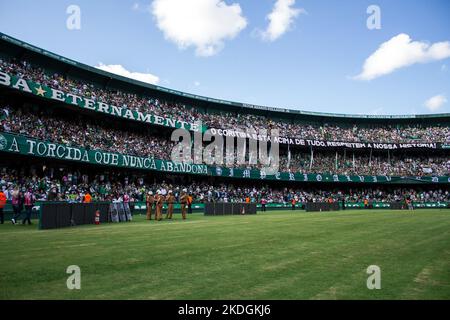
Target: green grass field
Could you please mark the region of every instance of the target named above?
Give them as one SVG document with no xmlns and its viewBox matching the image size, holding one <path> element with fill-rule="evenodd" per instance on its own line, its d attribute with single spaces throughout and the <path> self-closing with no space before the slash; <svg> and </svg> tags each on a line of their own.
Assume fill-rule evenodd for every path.
<svg viewBox="0 0 450 320">
<path fill-rule="evenodd" d="M 108 224 L 44 231 L 37 230 L 36 222 L 33 226 L 12 225 L 8 222 L 0 227 L 0 299 L 450 299 L 450 210 L 417 210 L 413 212 L 381 210 L 366 211 L 361 210 L 332 213 L 313 213 L 282 211 L 246 216 L 205 217 L 199 214 L 190 215 L 188 221 L 181 221 L 178 214 L 174 221 L 148 222 L 138 215 L 132 223 Z M 77 264 L 81 269 L 81 290 L 68 290 L 66 286 L 66 267 Z M 366 286 L 367 275 L 366 270 L 369 265 L 378 265 L 381 269 L 381 290 L 368 290 Z"/>
</svg>

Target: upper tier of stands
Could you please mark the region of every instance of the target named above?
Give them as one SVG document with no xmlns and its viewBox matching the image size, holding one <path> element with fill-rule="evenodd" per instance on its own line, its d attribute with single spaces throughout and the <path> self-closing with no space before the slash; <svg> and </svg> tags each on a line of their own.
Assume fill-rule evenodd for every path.
<svg viewBox="0 0 450 320">
<path fill-rule="evenodd" d="M 216 128 L 245 130 L 249 128 L 257 130 L 264 129 L 279 129 L 280 136 L 292 138 L 352 142 L 411 143 L 450 143 L 450 115 L 394 116 L 378 117 L 355 115 L 345 115 L 304 112 L 293 110 L 262 107 L 196 96 L 143 83 L 101 71 L 30 45 L 0 33 L 0 70 L 47 86 L 113 105 L 122 106 L 129 109 L 162 116 L 192 123 L 200 120 L 207 128 Z"/>
</svg>

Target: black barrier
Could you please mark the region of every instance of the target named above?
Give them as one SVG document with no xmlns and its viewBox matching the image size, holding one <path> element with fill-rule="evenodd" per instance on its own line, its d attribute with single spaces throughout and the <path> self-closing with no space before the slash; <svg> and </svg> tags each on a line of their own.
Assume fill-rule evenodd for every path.
<svg viewBox="0 0 450 320">
<path fill-rule="evenodd" d="M 43 203 L 41 206 L 40 224 L 40 228 L 43 229 L 52 229 L 57 228 L 56 216 L 57 214 L 57 208 L 56 204 L 52 203 Z M 42 214 L 42 212 L 45 212 L 45 215 Z"/>
<path fill-rule="evenodd" d="M 245 209 L 245 214 L 257 214 L 257 208 L 256 204 L 247 203 L 244 205 Z"/>
<path fill-rule="evenodd" d="M 237 215 L 242 213 L 243 204 L 239 203 L 233 203 L 232 205 L 232 209 L 231 211 L 233 215 Z"/>
<path fill-rule="evenodd" d="M 50 229 L 95 223 L 95 215 L 98 209 L 100 213 L 100 222 L 109 222 L 109 210 L 110 204 L 105 202 L 87 203 L 77 203 L 55 202 L 43 202 L 41 206 L 40 223 L 40 229 Z"/>
<path fill-rule="evenodd" d="M 95 203 L 97 207 L 97 211 L 98 209 L 100 212 L 100 222 L 103 223 L 110 222 L 109 217 L 109 212 L 110 204 L 108 203 L 102 203 L 98 202 L 100 203 Z"/>
<path fill-rule="evenodd" d="M 215 216 L 220 215 L 230 215 L 253 214 L 257 213 L 256 203 L 215 203 L 211 202 L 209 203 L 205 203 L 204 210 L 204 215 L 210 216 L 213 215 Z"/>
<path fill-rule="evenodd" d="M 96 205 L 84 204 L 80 204 L 83 205 L 84 213 L 84 224 L 91 224 L 95 223 L 95 213 L 97 209 Z"/>
<path fill-rule="evenodd" d="M 391 202 L 390 205 L 390 209 L 395 210 L 400 210 L 405 209 L 407 208 L 405 203 L 403 202 Z"/>
<path fill-rule="evenodd" d="M 72 221 L 71 217 L 72 213 L 70 209 L 68 210 L 66 209 L 66 205 L 64 204 L 57 204 L 55 205 L 56 209 L 56 228 L 61 228 L 68 227 L 72 225 Z"/>
<path fill-rule="evenodd" d="M 214 215 L 214 203 L 205 203 L 204 208 L 204 214 L 207 215 Z"/>
<path fill-rule="evenodd" d="M 81 225 L 85 224 L 85 220 L 83 207 L 82 207 L 77 204 L 73 204 L 71 207 L 72 217 L 72 221 L 74 225 Z"/>
<path fill-rule="evenodd" d="M 339 208 L 339 203 L 335 202 L 336 203 L 318 202 L 309 202 L 305 204 L 305 208 L 306 212 L 312 212 L 331 211 L 337 211 L 341 208 Z"/>
<path fill-rule="evenodd" d="M 218 215 L 224 215 L 225 209 L 224 203 L 215 203 L 214 207 L 215 213 L 213 214 Z"/>
</svg>

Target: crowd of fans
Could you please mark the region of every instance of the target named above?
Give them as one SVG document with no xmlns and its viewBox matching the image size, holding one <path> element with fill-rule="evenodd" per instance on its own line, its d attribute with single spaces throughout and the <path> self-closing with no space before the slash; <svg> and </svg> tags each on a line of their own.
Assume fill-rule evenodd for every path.
<svg viewBox="0 0 450 320">
<path fill-rule="evenodd" d="M 152 157 L 158 159 L 169 159 L 174 144 L 169 140 L 157 136 L 139 132 L 131 132 L 123 129 L 102 125 L 94 120 L 80 116 L 69 119 L 59 116 L 50 115 L 41 111 L 33 112 L 5 107 L 0 109 L 0 131 L 10 132 L 28 136 L 42 140 L 47 141 L 85 148 L 89 150 L 94 149 L 131 155 L 147 157 Z"/>
<path fill-rule="evenodd" d="M 114 128 L 97 123 L 93 120 L 80 116 L 70 119 L 40 111 L 34 111 L 5 107 L 0 110 L 0 131 L 16 133 L 47 141 L 86 148 L 154 158 L 158 159 L 169 160 L 174 145 L 171 141 L 147 132 L 132 132 L 122 129 Z M 441 156 L 423 156 L 413 157 L 384 155 L 372 156 L 368 154 L 353 156 L 350 152 L 346 153 L 319 152 L 311 153 L 297 150 L 292 152 L 290 158 L 285 149 L 280 156 L 280 171 L 289 171 L 295 173 L 309 173 L 355 175 L 430 176 L 445 176 L 450 175 L 450 158 Z M 259 166 L 244 166 L 250 168 Z"/>
<path fill-rule="evenodd" d="M 159 189 L 164 196 L 171 190 L 178 201 L 182 189 L 186 189 L 195 203 L 201 203 L 214 201 L 233 202 L 244 202 L 248 196 L 252 202 L 260 203 L 263 199 L 268 203 L 288 203 L 294 198 L 300 203 L 329 201 L 330 197 L 333 201 L 360 202 L 367 200 L 381 202 L 403 201 L 407 198 L 417 202 L 450 202 L 450 195 L 449 190 L 444 188 L 434 189 L 416 189 L 392 187 L 356 188 L 313 189 L 299 188 L 276 188 L 260 185 L 245 185 L 225 183 L 215 184 L 200 182 L 180 183 L 155 179 L 149 182 L 147 176 L 131 175 L 118 171 L 108 171 L 89 173 L 59 168 L 47 168 L 15 169 L 5 166 L 0 173 L 0 186 L 9 201 L 14 192 L 22 192 L 31 191 L 37 200 L 81 202 L 84 194 L 89 193 L 94 200 L 110 200 L 121 197 L 126 194 L 131 202 L 144 201 L 146 194 L 150 191 L 155 192 Z"/>
<path fill-rule="evenodd" d="M 306 153 L 292 153 L 289 164 L 287 155 L 281 156 L 281 168 L 288 168 L 289 171 L 296 173 L 335 174 L 346 175 L 411 176 L 446 176 L 450 175 L 450 158 L 447 156 L 440 156 L 432 155 L 426 156 L 422 155 L 418 156 L 414 156 L 401 154 L 399 156 L 386 154 L 382 155 L 370 156 L 370 154 L 358 155 L 353 156 L 352 152 L 340 152 L 336 154 L 328 152 L 315 152 L 314 154 Z"/>
<path fill-rule="evenodd" d="M 169 140 L 147 132 L 134 132 L 103 125 L 79 115 L 75 118 L 68 119 L 41 111 L 33 111 L 5 107 L 0 110 L 0 131 L 16 133 L 33 137 L 37 139 L 92 149 L 107 151 L 166 160 L 170 160 L 172 149 L 175 144 Z M 290 158 L 285 150 L 280 156 L 280 171 L 289 171 L 295 173 L 309 173 L 355 175 L 430 176 L 445 176 L 450 175 L 450 158 L 441 156 L 421 156 L 417 157 L 395 156 L 381 156 L 359 155 L 355 156 L 341 152 L 337 154 L 330 152 L 318 152 L 312 153 L 297 150 L 292 152 Z M 261 163 L 253 166 L 247 165 L 248 168 L 261 167 Z"/>
<path fill-rule="evenodd" d="M 446 126 L 429 126 L 425 127 L 407 126 L 381 126 L 373 128 L 367 128 L 354 125 L 350 127 L 337 126 L 331 124 L 315 125 L 299 123 L 295 123 L 291 120 L 285 119 L 271 119 L 261 115 L 225 112 L 205 112 L 192 106 L 162 100 L 154 97 L 137 95 L 133 93 L 99 87 L 89 82 L 76 80 L 57 73 L 50 73 L 25 61 L 12 61 L 0 60 L 0 70 L 50 87 L 98 101 L 130 109 L 193 123 L 200 121 L 210 128 L 235 129 L 245 130 L 250 128 L 256 130 L 279 129 L 281 136 L 294 138 L 354 142 L 421 142 L 430 143 L 437 142 L 450 143 L 450 128 Z"/>
</svg>

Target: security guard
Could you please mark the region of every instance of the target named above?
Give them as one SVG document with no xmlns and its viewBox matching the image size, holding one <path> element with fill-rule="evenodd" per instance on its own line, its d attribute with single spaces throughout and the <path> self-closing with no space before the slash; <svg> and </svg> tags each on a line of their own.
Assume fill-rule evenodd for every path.
<svg viewBox="0 0 450 320">
<path fill-rule="evenodd" d="M 193 197 L 190 195 L 188 195 L 187 198 L 188 209 L 188 213 L 192 213 L 192 209 Z"/>
<path fill-rule="evenodd" d="M 164 198 L 162 195 L 160 190 L 158 190 L 155 201 L 156 203 L 156 213 L 155 220 L 160 221 L 162 218 L 162 212 L 164 200 Z"/>
<path fill-rule="evenodd" d="M 149 191 L 146 197 L 146 203 L 147 211 L 146 218 L 147 220 L 151 220 L 153 208 L 154 202 L 155 204 L 155 199 L 152 191 Z M 156 214 L 155 215 L 156 217 Z"/>
<path fill-rule="evenodd" d="M 187 190 L 183 188 L 180 199 L 181 207 L 181 211 L 183 220 L 187 219 L 186 218 L 186 207 L 188 200 Z"/>
<path fill-rule="evenodd" d="M 169 190 L 168 194 L 166 198 L 166 201 L 168 205 L 166 217 L 166 219 L 172 219 L 173 211 L 174 207 L 175 197 L 172 192 L 172 190 Z"/>
</svg>

